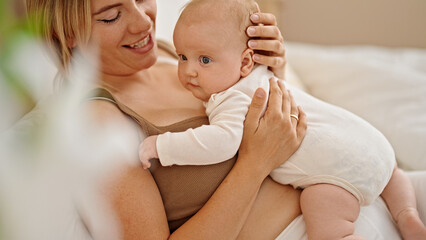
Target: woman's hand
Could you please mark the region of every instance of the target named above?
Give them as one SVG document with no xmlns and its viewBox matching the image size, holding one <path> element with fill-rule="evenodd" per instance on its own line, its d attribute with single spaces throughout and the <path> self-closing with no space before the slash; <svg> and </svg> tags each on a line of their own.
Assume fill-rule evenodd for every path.
<svg viewBox="0 0 426 240">
<path fill-rule="evenodd" d="M 280 80 L 276 81 L 272 79 L 270 81 L 270 95 L 267 110 L 262 118 L 262 113 L 266 103 L 266 92 L 262 89 L 257 89 L 246 117 L 243 137 L 239 152 L 239 157 L 237 162 L 240 160 L 259 171 L 266 177 L 271 171 L 279 166 L 287 160 L 299 147 L 305 135 L 307 127 L 306 116 L 302 109 L 297 106 L 291 94 Z"/>
<path fill-rule="evenodd" d="M 259 12 L 251 15 L 250 18 L 254 25 L 247 28 L 246 32 L 249 38 L 248 46 L 255 51 L 253 58 L 254 61 L 260 64 L 267 65 L 272 72 L 274 72 L 275 76 L 281 79 L 285 79 L 285 70 L 286 60 L 285 55 L 284 40 L 278 27 L 276 19 L 274 15 L 270 13 L 263 13 Z"/>
</svg>

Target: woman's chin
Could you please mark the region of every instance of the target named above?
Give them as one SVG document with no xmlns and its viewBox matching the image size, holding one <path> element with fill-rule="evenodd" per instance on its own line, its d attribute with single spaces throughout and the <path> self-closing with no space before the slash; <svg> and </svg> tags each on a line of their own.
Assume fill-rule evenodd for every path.
<svg viewBox="0 0 426 240">
<path fill-rule="evenodd" d="M 155 64 L 157 60 L 158 56 L 157 54 L 153 54 L 153 56 L 151 57 L 145 62 L 144 63 L 141 67 L 140 69 L 142 70 L 145 69 L 149 68 Z"/>
<path fill-rule="evenodd" d="M 139 71 L 142 70 L 147 69 L 151 67 L 156 63 L 158 56 L 157 46 L 155 45 L 151 50 L 143 55 L 144 56 L 134 61 L 133 63 L 138 63 L 134 65 L 134 69 Z"/>
</svg>

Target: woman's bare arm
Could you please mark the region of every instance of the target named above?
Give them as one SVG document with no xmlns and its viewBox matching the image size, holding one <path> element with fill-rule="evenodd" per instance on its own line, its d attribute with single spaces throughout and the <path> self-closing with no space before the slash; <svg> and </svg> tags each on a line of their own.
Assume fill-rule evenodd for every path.
<svg viewBox="0 0 426 240">
<path fill-rule="evenodd" d="M 263 182 L 253 206 L 243 227 L 238 236 L 238 240 L 275 239 L 295 218 L 301 214 L 300 205 L 300 200 L 299 200 L 301 191 L 295 189 L 289 185 L 283 185 L 274 181 L 271 177 L 267 177 Z"/>
<path fill-rule="evenodd" d="M 92 228 L 91 226 L 97 224 L 92 221 L 98 221 L 101 219 L 94 219 L 90 222 L 85 221 L 92 236 L 100 235 L 105 237 L 105 232 L 112 232 L 119 231 L 124 239 L 166 239 L 169 235 L 169 230 L 165 212 L 160 194 L 156 184 L 152 176 L 148 170 L 144 170 L 138 161 L 137 148 L 140 141 L 138 135 L 139 130 L 134 121 L 124 114 L 112 103 L 105 101 L 89 101 L 86 106 L 99 130 L 119 126 L 121 132 L 127 135 L 126 143 L 130 145 L 130 149 L 135 149 L 134 154 L 118 151 L 111 157 L 115 163 L 113 170 L 107 170 L 107 176 L 100 179 L 102 183 L 100 191 L 101 198 L 108 202 L 106 206 L 111 206 L 114 214 L 107 216 L 120 225 L 118 226 L 104 226 L 100 228 Z"/>
</svg>

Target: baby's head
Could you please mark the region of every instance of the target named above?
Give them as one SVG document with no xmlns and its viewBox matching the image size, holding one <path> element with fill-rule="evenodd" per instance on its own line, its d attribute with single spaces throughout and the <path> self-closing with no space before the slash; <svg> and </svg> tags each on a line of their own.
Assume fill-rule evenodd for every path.
<svg viewBox="0 0 426 240">
<path fill-rule="evenodd" d="M 207 101 L 211 94 L 225 90 L 235 84 L 240 78 L 248 75 L 252 70 L 254 63 L 252 59 L 253 51 L 247 47 L 248 38 L 245 33 L 248 26 L 252 25 L 249 18 L 252 13 L 257 12 L 257 5 L 254 0 L 192 0 L 184 9 L 176 25 L 173 38 L 176 50 L 180 57 L 178 70 L 180 82 L 198 98 Z"/>
</svg>

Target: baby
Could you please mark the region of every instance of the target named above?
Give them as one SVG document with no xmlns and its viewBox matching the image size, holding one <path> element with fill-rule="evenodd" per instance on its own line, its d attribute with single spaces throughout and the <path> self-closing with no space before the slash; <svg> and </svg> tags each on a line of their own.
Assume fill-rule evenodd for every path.
<svg viewBox="0 0 426 240">
<path fill-rule="evenodd" d="M 238 150 L 242 137 L 244 119 L 256 88 L 262 87 L 269 92 L 269 78 L 274 76 L 265 66 L 255 65 L 252 59 L 254 52 L 245 46 L 248 40 L 245 31 L 251 24 L 249 17 L 251 13 L 257 12 L 257 4 L 251 0 L 193 0 L 184 9 L 176 25 L 173 37 L 176 51 L 179 56 L 178 71 L 179 80 L 195 97 L 204 101 L 210 124 L 178 133 L 166 133 L 146 138 L 140 146 L 140 157 L 144 168 L 150 167 L 150 158 L 158 158 L 162 166 L 181 165 L 204 165 L 222 162 L 234 156 Z M 392 147 L 381 133 L 365 121 L 343 109 L 323 102 L 298 89 L 286 84 L 298 104 L 302 106 L 308 117 L 308 128 L 305 138 L 297 152 L 280 167 L 271 172 L 270 176 L 276 181 L 283 184 L 290 184 L 294 187 L 304 189 L 301 196 L 301 208 L 306 221 L 308 236 L 323 239 L 345 238 L 364 239 L 354 235 L 354 222 L 358 216 L 361 205 L 368 205 L 384 191 L 390 191 L 391 185 L 386 187 L 389 182 L 403 178 L 405 183 L 406 178 L 400 170 L 396 170 L 396 162 Z M 393 194 L 383 194 L 392 214 L 397 221 L 404 238 L 414 236 L 425 239 L 426 229 L 418 217 L 413 193 L 405 189 L 403 184 L 392 184 L 392 190 Z M 405 222 L 407 217 L 413 218 L 417 225 L 412 229 Z M 298 119 L 297 112 L 290 117 Z"/>
</svg>

